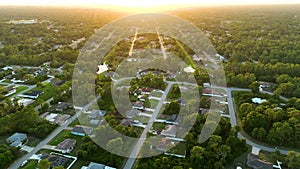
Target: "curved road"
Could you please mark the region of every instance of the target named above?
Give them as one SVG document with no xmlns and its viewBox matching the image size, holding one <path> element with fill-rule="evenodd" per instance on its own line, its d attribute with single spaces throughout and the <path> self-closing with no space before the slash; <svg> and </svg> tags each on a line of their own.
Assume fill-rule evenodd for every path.
<svg viewBox="0 0 300 169">
<path fill-rule="evenodd" d="M 251 91 L 250 89 L 232 88 L 216 87 L 212 87 L 215 88 L 220 88 L 226 90 L 227 94 L 228 108 L 230 116 L 230 120 L 231 124 L 232 127 L 237 125 L 236 118 L 236 117 L 233 100 L 232 97 L 232 91 Z M 288 150 L 270 147 L 262 145 L 257 144 L 250 140 L 245 136 L 244 136 L 240 133 L 238 133 L 238 138 L 245 138 L 247 144 L 251 146 L 256 147 L 262 150 L 269 152 L 274 152 L 275 150 L 279 150 L 281 153 L 286 155 L 290 150 Z M 298 151 L 297 153 L 299 153 Z"/>
</svg>

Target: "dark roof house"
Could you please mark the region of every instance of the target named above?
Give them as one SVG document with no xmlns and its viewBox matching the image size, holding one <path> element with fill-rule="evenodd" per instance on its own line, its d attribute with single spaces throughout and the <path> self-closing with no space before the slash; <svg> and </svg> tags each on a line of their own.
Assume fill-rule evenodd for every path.
<svg viewBox="0 0 300 169">
<path fill-rule="evenodd" d="M 22 95 L 23 97 L 32 99 L 36 99 L 45 92 L 37 90 L 34 90 L 29 93 L 25 93 L 27 94 Z"/>
<path fill-rule="evenodd" d="M 73 104 L 71 103 L 63 102 L 59 102 L 56 108 L 56 111 L 61 111 L 61 112 L 65 110 L 73 108 Z"/>
<path fill-rule="evenodd" d="M 132 108 L 135 109 L 141 109 L 139 110 L 144 109 L 144 106 L 142 102 L 136 101 L 138 102 L 133 102 L 132 104 Z"/>
<path fill-rule="evenodd" d="M 63 153 L 69 153 L 74 149 L 76 142 L 76 140 L 72 139 L 66 139 L 63 141 L 54 148 L 58 150 L 59 150 Z"/>
<path fill-rule="evenodd" d="M 71 134 L 79 136 L 83 136 L 90 135 L 92 133 L 93 129 L 90 127 L 78 125 L 77 125 L 75 126 L 74 126 L 71 132 Z"/>
<path fill-rule="evenodd" d="M 123 119 L 120 124 L 120 125 L 125 126 L 127 127 L 132 126 L 133 122 L 133 120 L 129 119 Z"/>
<path fill-rule="evenodd" d="M 47 160 L 51 163 L 50 168 L 53 168 L 59 166 L 63 166 L 67 163 L 68 159 L 64 157 L 60 156 L 54 155 L 43 154 L 41 158 L 42 159 L 49 159 Z"/>
<path fill-rule="evenodd" d="M 87 169 L 115 169 L 117 168 L 110 167 L 103 164 L 102 164 L 91 162 L 87 167 Z"/>
</svg>

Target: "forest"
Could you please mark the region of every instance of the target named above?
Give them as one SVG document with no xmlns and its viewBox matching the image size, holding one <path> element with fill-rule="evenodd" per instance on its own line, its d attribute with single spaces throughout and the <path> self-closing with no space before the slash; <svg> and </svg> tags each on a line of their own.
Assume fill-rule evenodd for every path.
<svg viewBox="0 0 300 169">
<path fill-rule="evenodd" d="M 257 140 L 280 146 L 299 147 L 300 133 L 299 127 L 300 93 L 300 6 L 267 6 L 196 8 L 185 10 L 168 11 L 167 13 L 181 17 L 196 25 L 210 40 L 219 54 L 225 57 L 227 61 L 222 62 L 226 73 L 227 85 L 231 87 L 251 88 L 256 93 L 258 89 L 257 82 L 264 81 L 272 84 L 270 90 L 275 93 L 271 103 L 254 106 L 248 99 L 258 93 L 252 95 L 244 94 L 236 94 L 235 97 L 239 100 L 237 109 L 242 122 L 241 126 L 231 127 L 228 120 L 222 119 L 216 132 L 206 143 L 198 144 L 197 138 L 205 121 L 206 116 L 197 116 L 197 122 L 186 137 L 187 151 L 187 158 L 181 159 L 163 155 L 139 160 L 137 164 L 137 169 L 152 168 L 196 168 L 201 165 L 210 168 L 224 168 L 226 164 L 247 150 L 245 140 L 236 139 L 237 132 L 243 130 Z M 26 7 L 21 10 L 16 7 L 0 7 L 0 58 L 1 68 L 7 65 L 20 65 L 39 66 L 46 62 L 51 62 L 51 67 L 57 68 L 63 65 L 63 73 L 56 76 L 61 79 L 67 81 L 65 85 L 57 90 L 63 91 L 71 87 L 71 82 L 74 66 L 81 49 L 89 37 L 95 33 L 100 27 L 127 14 L 97 9 L 87 9 Z M 39 118 L 39 114 L 31 107 L 23 107 L 6 99 L 0 106 L 0 135 L 8 135 L 16 131 L 23 132 L 43 139 L 56 127 Z M 110 89 L 111 79 L 103 75 L 97 75 L 96 79 L 97 93 L 103 96 L 97 103 L 102 107 L 113 112 L 115 108 L 112 104 Z M 113 68 L 128 54 L 130 43 L 120 42 L 107 55 L 108 65 Z M 86 144 L 82 145 L 82 150 L 77 152 L 77 156 L 86 160 L 98 160 L 87 155 L 95 152 L 95 145 L 89 140 L 83 140 Z M 111 115 L 106 117 L 109 123 L 125 134 L 135 136 L 139 134 L 131 128 L 118 127 L 116 115 Z M 160 78 L 148 76 L 144 79 L 145 83 L 140 84 L 133 80 L 136 86 L 144 86 L 150 84 L 154 87 L 164 88 L 164 84 Z M 16 150 L 1 145 L 0 158 L 7 158 L 6 161 L 12 161 L 17 155 Z M 175 47 L 168 50 L 184 58 L 189 54 L 194 54 L 182 44 L 186 52 L 184 53 L 176 47 L 180 42 L 171 39 L 165 43 L 174 45 Z M 198 84 L 209 81 L 208 74 L 200 68 L 195 74 Z M 13 24 L 8 21 L 19 19 L 37 19 L 37 24 Z M 53 103 L 66 100 L 72 96 L 71 90 L 61 95 L 55 95 Z M 282 109 L 277 108 L 280 102 L 276 101 L 280 95 L 289 99 Z M 110 164 L 116 163 L 119 167 L 122 158 L 113 159 L 114 155 L 104 159 Z M 172 107 L 178 107 L 178 102 L 172 102 L 165 113 L 172 114 Z M 71 45 L 75 40 L 86 38 L 75 47 Z M 138 48 L 143 48 L 148 41 L 136 43 Z M 179 93 L 175 86 L 174 95 L 170 98 L 178 98 Z M 0 86 L 0 97 L 7 92 L 4 88 Z M 12 72 L 0 71 L 1 78 Z M 108 153 L 101 149 L 97 148 L 104 154 Z M 159 82 L 154 82 L 150 80 L 155 78 Z M 157 49 L 160 44 L 153 44 Z M 25 69 L 22 73 L 27 74 Z M 33 81 L 29 84 L 38 83 Z M 296 158 L 294 154 L 289 155 Z"/>
</svg>

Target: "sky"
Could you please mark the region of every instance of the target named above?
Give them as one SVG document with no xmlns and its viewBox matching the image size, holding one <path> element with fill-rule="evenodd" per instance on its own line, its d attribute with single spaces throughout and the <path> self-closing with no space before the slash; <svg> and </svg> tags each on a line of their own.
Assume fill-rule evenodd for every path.
<svg viewBox="0 0 300 169">
<path fill-rule="evenodd" d="M 75 6 L 98 7 L 113 7 L 113 6 L 121 8 L 137 8 L 145 10 L 148 9 L 155 9 L 155 8 L 159 9 L 176 7 L 195 6 L 209 6 L 240 5 L 245 5 L 268 4 L 300 4 L 300 0 L 0 0 L 0 6 L 7 5 L 11 5 L 34 6 Z"/>
</svg>

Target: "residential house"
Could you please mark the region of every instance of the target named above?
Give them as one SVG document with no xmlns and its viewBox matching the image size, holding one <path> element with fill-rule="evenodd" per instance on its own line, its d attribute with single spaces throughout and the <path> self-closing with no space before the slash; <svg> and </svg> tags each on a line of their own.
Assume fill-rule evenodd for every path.
<svg viewBox="0 0 300 169">
<path fill-rule="evenodd" d="M 131 110 L 126 112 L 126 118 L 129 118 L 130 119 L 136 116 L 139 116 L 141 112 L 139 110 L 135 109 L 131 109 Z"/>
<path fill-rule="evenodd" d="M 50 163 L 50 168 L 53 168 L 59 166 L 63 166 L 67 164 L 68 160 L 68 159 L 62 156 L 54 155 L 43 154 L 41 158 L 42 159 L 48 159 L 48 160 L 51 164 Z"/>
<path fill-rule="evenodd" d="M 146 87 L 141 89 L 141 94 L 150 95 L 151 93 L 154 89 L 152 88 Z"/>
<path fill-rule="evenodd" d="M 16 133 L 14 134 L 8 138 L 6 139 L 7 143 L 9 143 L 11 147 L 19 147 L 21 146 L 23 141 L 27 139 L 27 135 L 22 133 Z"/>
<path fill-rule="evenodd" d="M 13 70 L 13 67 L 9 66 L 8 66 L 1 68 L 3 71 Z"/>
<path fill-rule="evenodd" d="M 36 99 L 45 92 L 37 90 L 34 90 L 29 93 L 25 93 L 27 94 L 22 95 L 23 97 L 32 99 Z"/>
<path fill-rule="evenodd" d="M 143 110 L 144 108 L 144 104 L 142 102 L 136 101 L 138 102 L 133 102 L 132 107 L 134 109 Z"/>
<path fill-rule="evenodd" d="M 117 168 L 106 166 L 107 165 L 92 162 L 87 166 L 84 166 L 80 169 L 115 169 Z"/>
<path fill-rule="evenodd" d="M 71 132 L 71 134 L 79 136 L 83 136 L 90 135 L 92 133 L 93 129 L 90 127 L 78 125 L 77 125 L 75 126 L 74 126 Z"/>
<path fill-rule="evenodd" d="M 258 155 L 252 154 L 254 153 L 249 153 L 247 157 L 247 165 L 250 167 L 254 169 L 273 169 L 273 165 L 271 163 L 260 160 Z"/>
<path fill-rule="evenodd" d="M 6 97 L 11 95 L 15 93 L 16 93 L 16 88 L 12 86 L 8 86 L 6 87 L 5 87 L 7 91 L 7 92 L 4 96 Z"/>
<path fill-rule="evenodd" d="M 91 119 L 96 119 L 101 116 L 102 118 L 106 113 L 106 111 L 104 110 L 99 110 L 93 109 L 89 115 L 88 116 L 88 117 L 91 121 Z"/>
<path fill-rule="evenodd" d="M 65 81 L 57 78 L 55 78 L 51 80 L 51 84 L 55 86 L 60 86 L 65 83 Z"/>
<path fill-rule="evenodd" d="M 177 129 L 175 125 L 166 125 L 165 129 L 161 131 L 161 135 L 163 136 L 170 137 L 176 137 L 177 133 Z"/>
<path fill-rule="evenodd" d="M 168 142 L 168 139 L 166 138 L 161 138 L 160 142 L 159 140 L 155 145 L 152 145 L 152 149 L 153 149 L 164 152 L 166 151 L 166 147 L 168 146 L 166 146 Z"/>
<path fill-rule="evenodd" d="M 147 98 L 147 95 L 139 95 L 138 98 L 139 101 L 145 102 Z"/>
<path fill-rule="evenodd" d="M 70 153 L 74 148 L 76 144 L 76 140 L 72 139 L 65 139 L 65 140 L 58 144 L 55 148 L 56 149 L 60 151 L 62 153 Z"/>
<path fill-rule="evenodd" d="M 71 103 L 63 102 L 59 102 L 56 108 L 56 111 L 60 111 L 60 112 L 64 111 L 68 109 L 72 109 L 73 108 L 73 104 Z"/>
<path fill-rule="evenodd" d="M 265 102 L 267 102 L 267 100 L 259 98 L 255 97 L 257 98 L 252 98 L 252 102 L 257 105 L 261 104 Z"/>
<path fill-rule="evenodd" d="M 101 121 L 99 120 L 93 119 L 89 121 L 91 125 L 97 126 L 101 124 Z"/>
<path fill-rule="evenodd" d="M 46 120 L 54 124 L 56 124 L 60 125 L 64 124 L 67 120 L 68 119 L 70 118 L 70 115 L 64 114 L 58 114 L 52 113 L 48 115 L 45 117 Z"/>
<path fill-rule="evenodd" d="M 127 127 L 132 126 L 133 122 L 133 120 L 129 119 L 123 119 L 120 124 L 121 125 Z"/>
<path fill-rule="evenodd" d="M 176 114 L 172 114 L 169 118 L 166 119 L 166 123 L 173 123 L 171 124 L 175 123 L 176 119 L 177 119 L 177 115 Z"/>
<path fill-rule="evenodd" d="M 212 86 L 208 83 L 203 83 L 203 87 L 206 88 L 208 88 Z"/>
</svg>

